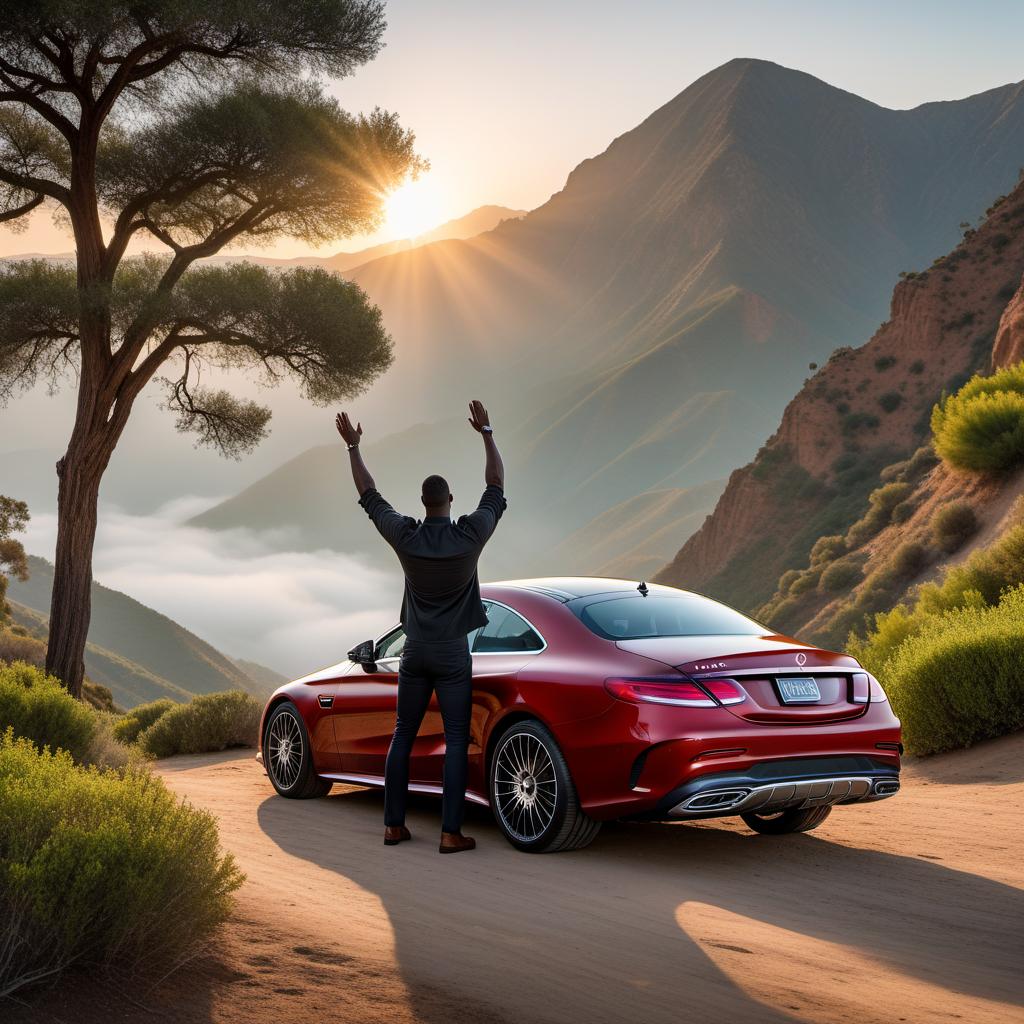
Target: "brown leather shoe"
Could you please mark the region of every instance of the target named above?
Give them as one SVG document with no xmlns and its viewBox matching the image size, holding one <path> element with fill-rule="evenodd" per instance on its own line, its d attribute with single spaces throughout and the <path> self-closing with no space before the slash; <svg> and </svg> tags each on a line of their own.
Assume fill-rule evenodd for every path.
<svg viewBox="0 0 1024 1024">
<path fill-rule="evenodd" d="M 384 842 L 385 845 L 396 845 L 403 841 L 407 841 L 411 839 L 411 834 L 407 828 L 404 826 L 390 827 L 385 827 Z"/>
<path fill-rule="evenodd" d="M 450 833 L 446 832 L 442 832 L 439 848 L 439 852 L 443 854 L 454 853 L 472 850 L 476 847 L 475 839 L 463 835 L 459 832 Z"/>
</svg>

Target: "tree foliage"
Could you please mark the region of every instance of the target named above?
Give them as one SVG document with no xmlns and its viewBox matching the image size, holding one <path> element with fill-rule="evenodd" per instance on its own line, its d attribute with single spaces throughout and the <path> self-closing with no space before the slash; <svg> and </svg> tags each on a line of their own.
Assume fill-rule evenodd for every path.
<svg viewBox="0 0 1024 1024">
<path fill-rule="evenodd" d="M 8 578 L 12 576 L 25 581 L 28 577 L 28 566 L 26 554 L 22 543 L 11 535 L 24 530 L 29 520 L 29 513 L 26 503 L 4 496 L 0 496 L 0 623 L 5 622 L 9 614 L 9 608 L 5 601 Z"/>
</svg>

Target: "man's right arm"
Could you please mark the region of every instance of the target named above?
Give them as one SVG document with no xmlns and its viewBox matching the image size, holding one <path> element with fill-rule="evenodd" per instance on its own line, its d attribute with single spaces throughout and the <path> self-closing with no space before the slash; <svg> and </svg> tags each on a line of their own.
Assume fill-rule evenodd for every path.
<svg viewBox="0 0 1024 1024">
<path fill-rule="evenodd" d="M 359 503 L 364 509 L 382 537 L 393 547 L 397 547 L 406 531 L 414 525 L 414 521 L 396 512 L 377 490 L 373 479 L 362 458 L 359 446 L 362 434 L 361 423 L 353 427 L 347 415 L 343 413 L 336 417 L 336 426 L 347 446 L 353 480 L 359 496 Z"/>
</svg>

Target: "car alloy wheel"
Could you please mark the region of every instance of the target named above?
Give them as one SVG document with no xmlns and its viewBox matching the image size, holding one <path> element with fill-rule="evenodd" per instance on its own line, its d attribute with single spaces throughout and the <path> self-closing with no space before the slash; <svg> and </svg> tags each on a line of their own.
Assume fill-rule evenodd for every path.
<svg viewBox="0 0 1024 1024">
<path fill-rule="evenodd" d="M 262 743 L 264 766 L 277 793 L 288 798 L 304 799 L 325 796 L 333 786 L 330 781 L 319 777 L 315 771 L 308 734 L 298 709 L 290 702 L 283 702 L 274 709 L 268 721 Z"/>
<path fill-rule="evenodd" d="M 502 740 L 496 754 L 494 790 L 497 811 L 508 833 L 523 844 L 535 842 L 543 836 L 554 818 L 558 795 L 558 785 L 551 756 L 538 737 L 514 730 Z"/>
<path fill-rule="evenodd" d="M 292 788 L 298 778 L 302 762 L 303 742 L 298 723 L 292 713 L 285 712 L 277 715 L 268 730 L 267 747 L 269 757 L 267 767 L 278 787 L 285 790 Z"/>
<path fill-rule="evenodd" d="M 489 764 L 489 787 L 491 803 L 498 825 L 510 843 L 523 852 L 545 853 L 579 849 L 589 844 L 599 832 L 601 823 L 590 818 L 581 807 L 568 766 L 555 738 L 547 727 L 534 719 L 515 723 L 497 739 Z"/>
</svg>

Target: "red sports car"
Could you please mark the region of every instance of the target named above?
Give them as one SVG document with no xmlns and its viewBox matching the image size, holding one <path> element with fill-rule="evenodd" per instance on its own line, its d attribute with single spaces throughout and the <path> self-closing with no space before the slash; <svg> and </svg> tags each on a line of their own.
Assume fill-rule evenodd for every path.
<svg viewBox="0 0 1024 1024">
<path fill-rule="evenodd" d="M 738 815 L 758 833 L 804 832 L 820 824 L 835 805 L 891 797 L 900 787 L 900 726 L 879 683 L 852 658 L 775 634 L 749 618 L 706 597 L 664 586 L 601 578 L 547 578 L 493 583 L 481 587 L 489 623 L 470 636 L 474 673 L 468 800 L 491 807 L 500 828 L 513 846 L 534 853 L 585 847 L 608 819 L 678 820 Z M 261 725 L 261 759 L 277 792 L 286 797 L 324 796 L 335 781 L 381 787 L 395 717 L 398 663 L 405 635 L 398 625 L 378 640 L 359 644 L 343 662 L 280 687 L 269 699 Z M 424 720 L 411 759 L 411 789 L 439 795 L 445 744 L 440 713 L 433 703 Z"/>
</svg>

